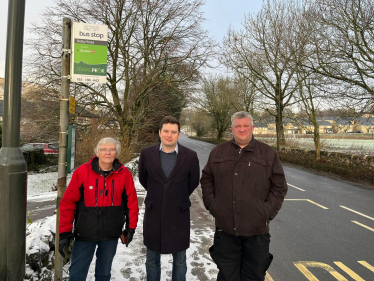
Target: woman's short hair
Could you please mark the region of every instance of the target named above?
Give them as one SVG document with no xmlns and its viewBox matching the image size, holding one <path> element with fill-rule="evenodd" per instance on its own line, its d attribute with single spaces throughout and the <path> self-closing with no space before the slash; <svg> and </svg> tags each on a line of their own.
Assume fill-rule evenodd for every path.
<svg viewBox="0 0 374 281">
<path fill-rule="evenodd" d="M 234 124 L 234 119 L 236 119 L 249 118 L 251 122 L 251 126 L 255 125 L 253 123 L 253 118 L 251 114 L 245 111 L 240 111 L 235 113 L 231 116 L 231 123 L 233 128 Z"/>
<path fill-rule="evenodd" d="M 97 156 L 99 155 L 99 152 L 100 146 L 108 144 L 115 144 L 116 146 L 116 158 L 118 158 L 121 152 L 121 147 L 120 143 L 117 139 L 109 137 L 105 137 L 107 138 L 102 138 L 97 144 L 94 151 Z"/>
</svg>

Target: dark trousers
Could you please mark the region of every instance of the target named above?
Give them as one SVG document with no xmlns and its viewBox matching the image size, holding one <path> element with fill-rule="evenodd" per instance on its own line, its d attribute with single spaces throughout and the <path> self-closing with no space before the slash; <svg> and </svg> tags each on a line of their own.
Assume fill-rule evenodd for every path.
<svg viewBox="0 0 374 281">
<path fill-rule="evenodd" d="M 147 248 L 146 263 L 147 281 L 160 281 L 161 277 L 161 266 L 160 259 L 161 253 L 152 251 Z M 186 281 L 187 264 L 186 263 L 186 250 L 184 250 L 173 254 L 172 281 Z"/>
<path fill-rule="evenodd" d="M 224 231 L 217 229 L 214 236 L 214 244 L 209 250 L 213 260 L 217 265 L 219 272 L 217 277 L 217 281 L 262 281 L 265 279 L 266 271 L 269 267 L 273 257 L 269 252 L 270 234 L 255 235 L 247 237 L 243 236 L 235 236 L 224 232 Z"/>
<path fill-rule="evenodd" d="M 109 281 L 111 277 L 111 272 L 112 262 L 115 255 L 118 243 L 118 240 L 114 240 L 95 242 L 83 241 L 79 241 L 75 240 L 73 246 L 71 260 L 71 264 L 69 272 L 69 281 L 82 281 L 86 280 L 89 268 L 97 245 L 96 255 L 95 278 L 96 281 Z"/>
</svg>

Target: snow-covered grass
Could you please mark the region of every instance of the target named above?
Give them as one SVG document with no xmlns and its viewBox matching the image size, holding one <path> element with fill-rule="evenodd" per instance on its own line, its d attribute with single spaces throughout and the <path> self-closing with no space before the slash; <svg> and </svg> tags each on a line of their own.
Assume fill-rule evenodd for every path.
<svg viewBox="0 0 374 281">
<path fill-rule="evenodd" d="M 57 184 L 58 174 L 57 172 L 51 172 L 49 173 L 42 173 L 30 174 L 28 175 L 27 188 L 27 194 L 28 198 L 32 196 L 39 195 L 43 193 L 48 193 L 53 192 Z M 72 174 L 68 174 L 67 177 L 67 186 L 70 181 Z"/>
</svg>

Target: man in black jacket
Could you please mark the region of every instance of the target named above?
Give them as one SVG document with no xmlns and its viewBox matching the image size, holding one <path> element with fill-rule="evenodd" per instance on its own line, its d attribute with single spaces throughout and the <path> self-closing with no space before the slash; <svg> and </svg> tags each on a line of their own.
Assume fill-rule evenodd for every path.
<svg viewBox="0 0 374 281">
<path fill-rule="evenodd" d="M 232 123 L 233 140 L 220 144 L 211 151 L 208 161 L 203 171 L 201 182 L 204 204 L 211 214 L 215 218 L 216 230 L 214 237 L 214 244 L 210 249 L 211 256 L 220 270 L 216 281 L 264 281 L 266 271 L 273 257 L 269 252 L 270 235 L 269 230 L 269 223 L 276 215 L 281 207 L 282 203 L 287 192 L 287 186 L 284 173 L 278 156 L 273 148 L 254 139 L 252 135 L 254 126 L 252 116 L 247 112 L 237 112 L 231 117 Z"/>
<path fill-rule="evenodd" d="M 170 116 L 168 116 L 161 120 L 159 134 L 162 143 L 149 147 L 142 150 L 139 161 L 139 178 L 140 182 L 147 191 L 147 195 L 144 202 L 145 206 L 145 212 L 143 229 L 144 243 L 147 248 L 147 253 L 146 268 L 148 281 L 159 281 L 161 276 L 160 261 L 160 254 L 173 254 L 173 262 L 172 281 L 185 281 L 187 268 L 186 261 L 186 249 L 189 248 L 190 238 L 190 209 L 191 204 L 189 197 L 198 185 L 200 173 L 199 164 L 196 152 L 193 151 L 177 143 L 180 136 L 180 125 L 178 120 Z"/>
</svg>

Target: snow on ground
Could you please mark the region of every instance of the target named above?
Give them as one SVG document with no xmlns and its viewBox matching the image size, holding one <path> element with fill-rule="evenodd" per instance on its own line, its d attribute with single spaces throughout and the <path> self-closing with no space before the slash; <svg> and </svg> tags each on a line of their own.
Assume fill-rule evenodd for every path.
<svg viewBox="0 0 374 281">
<path fill-rule="evenodd" d="M 52 172 L 48 173 L 28 174 L 27 191 L 27 197 L 31 196 L 38 195 L 42 193 L 50 192 L 55 188 L 57 184 L 58 174 L 57 172 Z M 71 177 L 72 174 L 68 174 L 67 177 L 67 185 L 70 181 Z"/>
<path fill-rule="evenodd" d="M 27 231 L 31 233 L 27 236 L 26 243 L 26 254 L 30 254 L 30 251 L 34 251 L 39 252 L 42 248 L 48 253 L 49 249 L 48 243 L 50 239 L 52 239 L 51 233 L 55 233 L 56 227 L 56 219 L 55 215 L 54 215 L 34 222 L 28 226 Z"/>
</svg>

